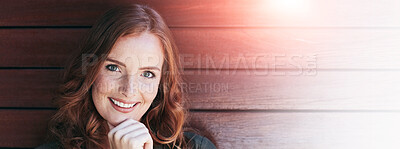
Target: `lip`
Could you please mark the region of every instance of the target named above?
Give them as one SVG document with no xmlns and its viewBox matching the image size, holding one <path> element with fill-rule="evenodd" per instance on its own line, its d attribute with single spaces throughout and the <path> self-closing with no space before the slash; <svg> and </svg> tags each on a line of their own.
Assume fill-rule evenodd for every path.
<svg viewBox="0 0 400 149">
<path fill-rule="evenodd" d="M 114 104 L 110 97 L 108 97 L 110 104 L 112 105 L 114 109 L 120 112 L 124 113 L 128 113 L 134 110 L 139 103 L 140 105 L 140 102 L 125 102 L 119 99 L 113 98 L 111 98 L 120 102 L 126 103 L 127 104 L 131 104 L 136 103 L 136 105 L 134 105 L 134 106 L 130 108 L 126 108 L 120 107 Z"/>
<path fill-rule="evenodd" d="M 138 103 L 137 101 L 127 101 L 120 99 L 112 97 L 107 97 L 110 98 L 111 98 L 117 101 L 127 104 L 131 104 Z"/>
</svg>

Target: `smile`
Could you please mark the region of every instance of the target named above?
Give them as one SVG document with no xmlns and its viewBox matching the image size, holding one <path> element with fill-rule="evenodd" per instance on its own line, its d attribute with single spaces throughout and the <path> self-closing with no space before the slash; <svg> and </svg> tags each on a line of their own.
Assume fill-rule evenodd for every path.
<svg viewBox="0 0 400 149">
<path fill-rule="evenodd" d="M 131 103 L 123 102 L 122 100 L 109 97 L 108 97 L 111 104 L 114 109 L 120 112 L 124 113 L 128 113 L 132 111 L 136 108 L 136 104 L 137 105 L 141 102 L 129 102 Z"/>
<path fill-rule="evenodd" d="M 113 103 L 118 106 L 124 108 L 130 108 L 136 105 L 136 103 L 131 104 L 127 104 L 122 102 L 120 102 L 112 98 L 110 98 Z"/>
</svg>

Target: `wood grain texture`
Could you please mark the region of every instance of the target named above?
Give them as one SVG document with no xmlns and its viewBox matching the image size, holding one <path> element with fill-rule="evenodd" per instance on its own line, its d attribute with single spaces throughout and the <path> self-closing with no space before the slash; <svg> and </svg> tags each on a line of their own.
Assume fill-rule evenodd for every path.
<svg viewBox="0 0 400 149">
<path fill-rule="evenodd" d="M 1 67 L 63 67 L 68 59 L 73 55 L 71 54 L 79 51 L 78 47 L 80 43 L 83 39 L 84 34 L 87 32 L 87 29 L 2 29 L 0 32 L 0 50 L 2 54 L 0 56 Z"/>
<path fill-rule="evenodd" d="M 248 110 L 257 109 L 261 110 L 282 109 L 317 109 L 322 110 L 326 109 L 337 110 L 400 110 L 399 93 L 400 86 L 399 71 L 321 71 L 317 72 L 281 71 L 217 71 L 213 70 L 209 71 L 201 71 L 191 70 L 185 72 L 184 76 L 185 82 L 182 86 L 190 102 L 190 109 L 237 109 Z M 3 93 L 0 96 L 0 107 L 53 107 L 51 103 L 52 92 L 57 85 L 60 70 L 0 70 L 0 84 L 7 84 L 0 87 Z"/>
<path fill-rule="evenodd" d="M 61 71 L 49 67 L 63 67 L 71 53 L 77 52 L 79 44 L 83 36 L 98 17 L 108 9 L 120 4 L 133 3 L 145 3 L 159 11 L 170 27 L 177 42 L 185 67 L 183 89 L 190 103 L 191 115 L 188 119 L 193 126 L 210 133 L 219 148 L 269 148 L 273 149 L 348 148 L 400 148 L 398 141 L 400 134 L 400 91 L 400 49 L 400 1 L 392 0 L 323 0 L 296 0 L 297 4 L 290 8 L 280 4 L 278 0 L 142 0 L 62 0 L 58 1 L 44 0 L 1 0 L 0 6 L 0 148 L 33 148 L 43 143 L 48 120 L 55 111 L 48 108 L 55 108 L 51 103 L 53 92 L 59 83 Z"/>
<path fill-rule="evenodd" d="M 238 28 L 234 29 L 198 28 L 172 28 L 178 46 L 180 50 L 180 56 L 184 68 L 193 69 L 286 69 L 303 70 L 312 69 L 400 69 L 400 62 L 397 57 L 400 53 L 400 30 L 372 29 L 369 30 L 365 29 L 354 30 L 342 29 L 262 29 Z M 62 67 L 73 53 L 78 51 L 78 46 L 84 35 L 88 29 L 5 29 L 0 31 L 0 53 L 8 53 L 0 55 L 0 67 Z"/>
<path fill-rule="evenodd" d="M 312 148 L 318 149 L 322 148 L 333 149 L 342 148 L 346 149 L 355 148 L 366 148 L 371 149 L 383 147 L 393 149 L 400 147 L 400 143 L 397 140 L 400 129 L 398 128 L 400 113 L 318 113 L 296 112 L 279 112 L 275 113 L 255 112 L 198 112 L 192 114 L 191 122 L 200 125 L 205 125 L 204 130 L 210 131 L 215 138 L 219 148 L 231 148 L 235 149 L 246 148 L 262 149 L 266 148 L 271 149 L 308 149 Z"/>
<path fill-rule="evenodd" d="M 242 148 L 272 148 L 286 149 L 298 148 L 302 149 L 317 148 L 326 148 L 330 149 L 345 148 L 378 148 L 382 147 L 390 149 L 398 148 L 400 144 L 397 140 L 399 131 L 400 117 L 399 113 L 318 113 L 300 112 L 296 113 L 286 112 L 278 112 L 274 113 L 262 112 L 191 112 L 189 120 L 193 127 L 203 128 L 203 131 L 208 131 L 217 142 L 217 146 L 222 149 L 229 148 L 237 149 Z M 46 130 L 46 123 L 54 111 L 26 110 L 0 110 L 1 124 L 0 147 L 34 147 L 42 144 Z"/>
<path fill-rule="evenodd" d="M 198 27 L 221 26 L 265 26 L 269 27 L 282 26 L 332 27 L 352 27 L 356 26 L 365 27 L 399 27 L 400 23 L 399 19 L 400 9 L 400 5 L 398 1 L 392 0 L 374 0 L 366 2 L 362 0 L 354 0 L 350 1 L 342 0 L 329 0 L 325 1 L 313 0 L 308 0 L 294 1 L 294 4 L 287 4 L 274 0 L 222 0 L 218 1 L 208 0 L 189 1 L 185 0 L 168 0 L 164 1 L 152 0 L 120 0 L 116 1 L 100 0 L 92 0 L 88 1 L 78 0 L 64 0 L 55 2 L 50 0 L 35 1 L 33 0 L 24 0 L 18 3 L 11 0 L 2 0 L 0 6 L 0 26 L 89 26 L 93 24 L 94 20 L 108 9 L 119 4 L 134 3 L 142 3 L 147 4 L 159 11 L 170 26 L 179 27 L 189 27 L 194 26 Z"/>
<path fill-rule="evenodd" d="M 1 107 L 52 107 L 52 99 L 54 96 L 55 90 L 60 82 L 60 78 L 61 74 L 60 70 L 0 70 L 0 89 L 2 93 L 0 95 L 1 101 L 4 103 L 0 103 Z"/>
<path fill-rule="evenodd" d="M 399 58 L 400 52 L 400 30 L 372 29 L 361 29 L 357 30 L 339 29 L 281 29 L 277 28 L 271 29 L 251 29 L 247 28 L 225 29 L 211 28 L 201 29 L 188 29 L 173 29 L 176 39 L 178 45 L 181 49 L 181 55 L 185 68 L 240 69 L 268 68 L 269 69 L 292 69 L 296 70 L 301 69 L 315 68 L 320 69 L 400 69 L 400 64 Z"/>
<path fill-rule="evenodd" d="M 400 104 L 398 91 L 400 87 L 399 71 L 313 71 L 309 72 L 305 71 L 237 71 L 209 71 L 208 75 L 206 71 L 201 73 L 185 71 L 185 76 L 187 83 L 185 86 L 189 94 L 189 99 L 192 101 L 191 108 L 196 109 L 321 109 L 350 110 L 399 110 Z"/>
<path fill-rule="evenodd" d="M 19 148 L 35 147 L 44 142 L 45 137 L 47 130 L 47 125 L 50 118 L 54 113 L 54 111 L 46 110 L 6 110 L 2 109 L 0 112 L 0 132 L 2 132 L 0 136 L 0 147 L 21 147 Z"/>
</svg>

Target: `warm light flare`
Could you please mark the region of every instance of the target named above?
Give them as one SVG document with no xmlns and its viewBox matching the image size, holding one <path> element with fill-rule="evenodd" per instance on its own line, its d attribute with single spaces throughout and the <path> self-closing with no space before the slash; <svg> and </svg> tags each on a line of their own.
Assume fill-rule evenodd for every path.
<svg viewBox="0 0 400 149">
<path fill-rule="evenodd" d="M 270 8 L 274 9 L 277 13 L 278 12 L 286 14 L 291 14 L 293 15 L 299 13 L 304 13 L 308 11 L 309 9 L 309 4 L 308 0 L 270 0 L 268 5 L 270 5 Z"/>
</svg>

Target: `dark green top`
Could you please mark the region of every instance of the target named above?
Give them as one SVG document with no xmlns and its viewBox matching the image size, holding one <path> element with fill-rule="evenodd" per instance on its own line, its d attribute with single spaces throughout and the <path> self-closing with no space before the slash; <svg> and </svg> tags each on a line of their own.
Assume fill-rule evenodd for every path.
<svg viewBox="0 0 400 149">
<path fill-rule="evenodd" d="M 187 139 L 188 137 L 188 142 L 192 149 L 216 149 L 216 147 L 210 140 L 205 137 L 199 135 L 195 133 L 189 132 L 184 132 L 184 135 Z M 57 143 L 53 142 L 53 143 L 44 144 L 34 149 L 58 149 L 58 147 Z M 154 144 L 153 149 L 162 149 L 167 147 L 160 145 L 159 145 L 155 145 Z"/>
</svg>

